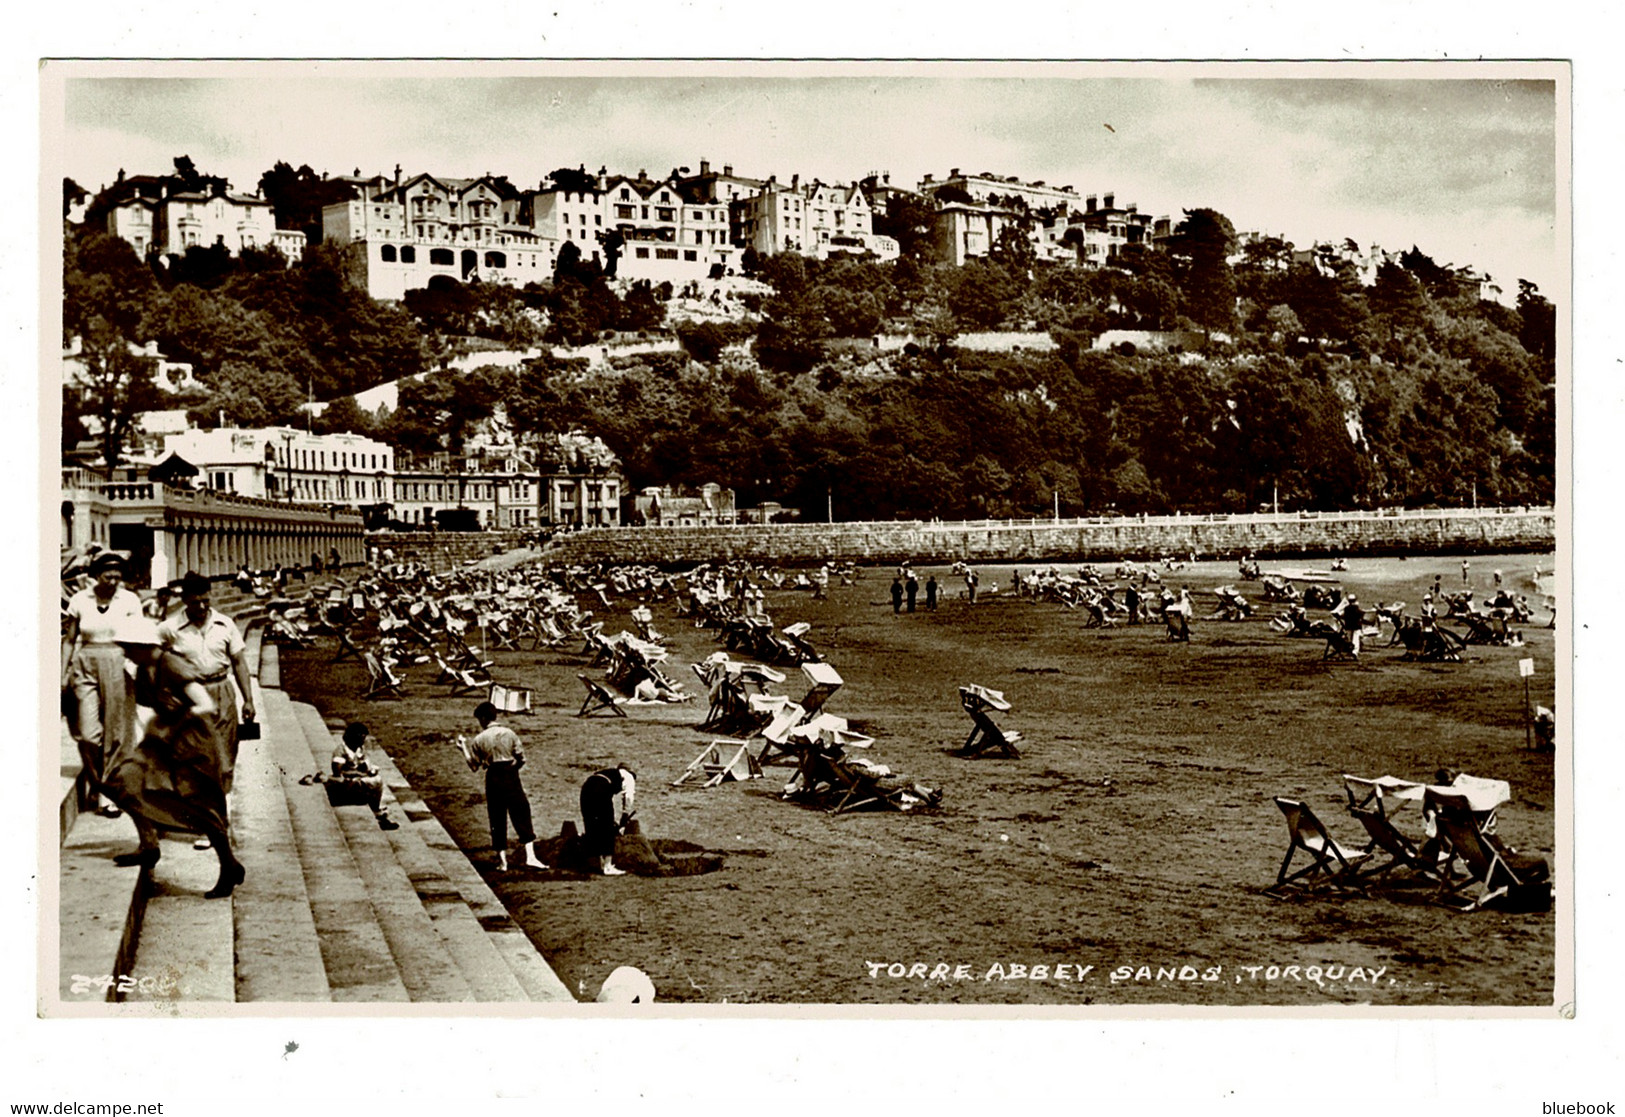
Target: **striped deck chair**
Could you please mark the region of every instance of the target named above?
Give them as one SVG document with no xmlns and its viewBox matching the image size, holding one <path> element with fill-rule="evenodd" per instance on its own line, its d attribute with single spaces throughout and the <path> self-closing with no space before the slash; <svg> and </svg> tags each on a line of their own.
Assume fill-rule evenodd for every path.
<svg viewBox="0 0 1625 1117">
<path fill-rule="evenodd" d="M 487 699 L 502 713 L 532 715 L 532 689 L 508 687 L 501 684 L 491 683 Z"/>
</svg>

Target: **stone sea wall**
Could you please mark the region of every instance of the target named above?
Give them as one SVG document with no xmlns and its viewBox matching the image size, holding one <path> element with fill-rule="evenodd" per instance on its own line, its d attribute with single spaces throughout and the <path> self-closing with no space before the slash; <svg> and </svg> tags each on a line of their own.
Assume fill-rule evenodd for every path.
<svg viewBox="0 0 1625 1117">
<path fill-rule="evenodd" d="M 377 533 L 367 536 L 368 547 L 392 550 L 396 561 L 415 560 L 434 570 L 445 570 L 498 553 L 527 546 L 535 531 L 514 531 Z"/>
<path fill-rule="evenodd" d="M 959 560 L 975 563 L 1140 560 L 1170 555 L 1229 558 L 1249 551 L 1263 558 L 1445 553 L 1462 554 L 1555 550 L 1556 516 L 1550 508 L 1419 511 L 1383 513 L 1123 518 L 1051 521 L 919 522 L 843 524 L 783 524 L 698 527 L 591 528 L 561 536 L 544 551 L 548 562 L 590 562 L 599 560 L 679 566 L 709 560 L 741 559 L 794 565 L 831 559 L 886 564 L 900 562 L 947 563 Z"/>
</svg>

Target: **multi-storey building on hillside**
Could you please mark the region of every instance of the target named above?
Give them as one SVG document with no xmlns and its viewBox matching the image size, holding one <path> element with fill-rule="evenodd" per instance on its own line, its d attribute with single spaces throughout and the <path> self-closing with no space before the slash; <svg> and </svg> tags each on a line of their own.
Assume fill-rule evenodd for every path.
<svg viewBox="0 0 1625 1117">
<path fill-rule="evenodd" d="M 125 175 L 121 169 L 117 182 L 101 191 L 86 209 L 86 219 L 113 236 L 126 240 L 141 255 L 184 254 L 188 248 L 222 246 L 235 256 L 245 249 L 276 247 L 291 262 L 302 257 L 306 238 L 298 231 L 277 229 L 270 202 L 258 194 L 233 193 L 224 179 L 207 179 L 201 189 L 184 189 L 176 176 Z"/>
<path fill-rule="evenodd" d="M 974 203 L 950 202 L 938 206 L 934 231 L 934 254 L 939 261 L 959 266 L 971 259 L 987 256 L 1006 226 L 1020 228 L 1025 216 L 1005 207 Z"/>
<path fill-rule="evenodd" d="M 944 180 L 936 180 L 929 174 L 924 176 L 918 188 L 919 194 L 934 195 L 945 188 L 955 188 L 967 194 L 974 201 L 1012 206 L 1012 199 L 1020 199 L 1019 205 L 1030 211 L 1049 210 L 1072 211 L 1083 201 L 1070 185 L 1055 187 L 1040 181 L 1027 183 L 1014 176 L 1002 176 L 987 172 L 976 174 L 963 174 L 955 167 Z"/>
<path fill-rule="evenodd" d="M 475 180 L 420 174 L 371 197 L 359 197 L 323 208 L 323 240 L 349 247 L 351 274 L 374 298 L 399 300 L 407 290 L 424 287 L 435 275 L 514 286 L 551 279 L 555 259 L 554 244 L 544 242 L 532 228 L 518 224 L 521 196 L 506 180 L 487 175 Z"/>
<path fill-rule="evenodd" d="M 622 175 L 611 176 L 603 181 L 604 224 L 622 237 L 617 273 L 621 278 L 682 281 L 703 278 L 719 267 L 725 272 L 734 267 L 738 253 L 731 240 L 728 204 L 709 199 L 703 189 L 682 185 L 673 177 L 652 180 L 642 169 L 636 178 Z"/>
<path fill-rule="evenodd" d="M 763 255 L 791 252 L 822 258 L 838 253 L 871 253 L 882 259 L 894 259 L 898 254 L 896 241 L 873 232 L 873 210 L 862 189 L 855 185 L 826 184 L 815 180 L 804 187 L 796 174 L 787 187 L 772 176 L 757 194 L 735 201 L 733 209 L 741 240 Z"/>
<path fill-rule="evenodd" d="M 724 165 L 720 173 L 714 172 L 708 160 L 701 159 L 698 175 L 686 175 L 681 167 L 676 180 L 679 186 L 699 200 L 720 203 L 729 207 L 729 240 L 735 247 L 742 248 L 749 244 L 740 227 L 739 219 L 741 212 L 734 204 L 753 198 L 767 186 L 767 180 L 735 175 L 733 165 Z"/>
</svg>

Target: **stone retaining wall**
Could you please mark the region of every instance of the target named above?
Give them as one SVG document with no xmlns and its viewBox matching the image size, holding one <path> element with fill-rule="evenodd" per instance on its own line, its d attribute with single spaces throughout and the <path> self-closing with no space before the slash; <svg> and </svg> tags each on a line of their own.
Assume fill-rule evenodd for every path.
<svg viewBox="0 0 1625 1117">
<path fill-rule="evenodd" d="M 704 527 L 590 528 L 561 537 L 545 550 L 548 561 L 589 562 L 598 560 L 673 565 L 737 558 L 776 563 L 810 563 L 828 558 L 885 564 L 900 562 L 945 563 L 960 560 L 988 563 L 1146 559 L 1167 555 L 1236 556 L 1249 551 L 1261 557 L 1548 551 L 1555 548 L 1555 515 L 1552 509 L 1420 512 L 1310 516 L 1172 517 L 1049 522 L 811 524 Z"/>
<path fill-rule="evenodd" d="M 397 561 L 404 561 L 415 553 L 416 560 L 436 571 L 451 569 L 471 560 L 478 560 L 496 553 L 526 546 L 536 531 L 434 532 L 387 532 L 368 535 L 367 542 L 369 547 L 392 549 Z"/>
</svg>

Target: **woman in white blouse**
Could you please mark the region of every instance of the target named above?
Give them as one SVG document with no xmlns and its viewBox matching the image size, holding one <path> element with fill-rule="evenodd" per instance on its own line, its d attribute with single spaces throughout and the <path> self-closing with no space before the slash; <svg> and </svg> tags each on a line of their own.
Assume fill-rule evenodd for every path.
<svg viewBox="0 0 1625 1117">
<path fill-rule="evenodd" d="M 64 689 L 72 690 L 74 717 L 70 717 L 70 730 L 78 745 L 91 794 L 90 806 L 112 816 L 119 808 L 102 800 L 101 789 L 106 760 L 131 733 L 132 715 L 124 672 L 125 655 L 115 638 L 129 620 L 143 615 L 139 596 L 123 587 L 124 563 L 118 554 L 103 551 L 90 564 L 93 585 L 72 595 L 66 607 L 62 651 L 62 680 Z"/>
</svg>

